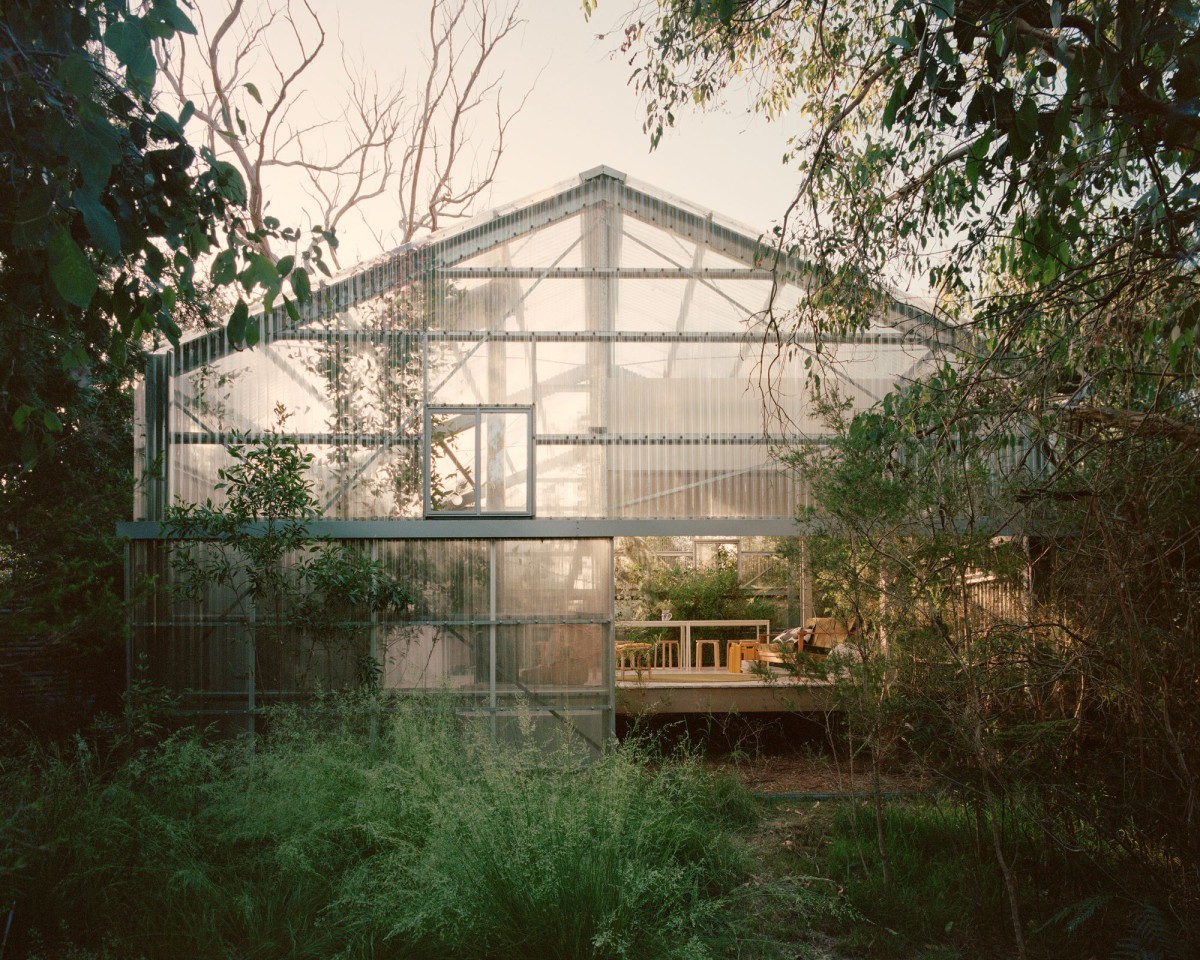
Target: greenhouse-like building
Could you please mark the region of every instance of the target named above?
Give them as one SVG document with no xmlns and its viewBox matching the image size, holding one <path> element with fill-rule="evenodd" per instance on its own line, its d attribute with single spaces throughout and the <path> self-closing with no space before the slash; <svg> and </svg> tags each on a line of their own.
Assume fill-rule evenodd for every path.
<svg viewBox="0 0 1200 960">
<path fill-rule="evenodd" d="M 324 289 L 295 322 L 280 310 L 261 320 L 261 342 L 251 349 L 232 349 L 221 330 L 195 334 L 151 357 L 137 400 L 140 483 L 129 538 L 129 580 L 136 597 L 130 664 L 144 662 L 150 680 L 179 691 L 187 711 L 245 721 L 262 707 L 351 683 L 366 659 L 386 691 L 443 691 L 464 709 L 503 724 L 562 725 L 597 745 L 611 735 L 614 707 L 614 544 L 622 537 L 666 537 L 709 543 L 793 535 L 804 484 L 775 458 L 780 447 L 819 439 L 823 427 L 805 401 L 805 362 L 813 343 L 793 334 L 781 355 L 764 343 L 766 306 L 783 313 L 803 297 L 803 271 L 765 251 L 756 233 L 601 166 L 568 183 L 397 250 Z M 296 626 L 268 650 L 253 628 L 265 615 L 228 585 L 182 593 L 162 524 L 172 503 L 221 503 L 228 445 L 274 430 L 278 405 L 287 412 L 286 431 L 312 459 L 309 474 L 322 513 L 311 533 L 352 544 L 410 587 L 412 602 L 388 611 L 365 610 L 339 646 Z M 865 334 L 837 344 L 832 368 L 844 395 L 863 407 L 931 361 L 926 314 L 892 300 Z M 761 387 L 769 364 L 770 403 Z"/>
</svg>

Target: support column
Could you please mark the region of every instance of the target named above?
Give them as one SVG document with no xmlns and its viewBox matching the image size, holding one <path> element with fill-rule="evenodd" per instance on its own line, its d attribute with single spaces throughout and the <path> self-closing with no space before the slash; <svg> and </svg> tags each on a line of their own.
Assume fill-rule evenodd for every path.
<svg viewBox="0 0 1200 960">
<path fill-rule="evenodd" d="M 477 497 L 481 498 L 480 505 L 504 503 L 505 479 L 502 469 L 497 472 L 496 467 L 502 460 L 508 440 L 498 423 L 487 424 L 487 436 L 483 438 L 485 458 L 478 464 L 481 475 L 477 479 Z M 488 365 L 486 395 L 482 399 L 483 404 L 505 404 L 510 400 L 507 379 L 507 341 L 491 340 L 487 346 Z M 519 291 L 519 280 L 510 279 L 506 281 L 490 281 L 499 287 L 500 292 L 488 306 L 490 330 L 503 331 L 506 319 L 499 305 L 519 298 L 513 294 L 513 286 Z M 501 266 L 512 266 L 508 243 L 502 246 L 500 254 Z"/>
<path fill-rule="evenodd" d="M 585 279 L 585 329 L 590 332 L 608 332 L 616 329 L 619 280 L 603 272 L 620 265 L 622 212 L 617 199 L 617 185 L 601 178 L 594 188 L 602 194 L 584 209 L 581 218 L 583 233 L 582 253 L 583 267 L 597 272 Z M 612 423 L 610 388 L 613 344 L 604 342 L 593 342 L 586 345 L 589 406 L 589 429 L 596 433 L 606 433 Z M 612 516 L 614 493 L 610 479 L 610 447 L 604 444 L 599 447 L 601 457 L 598 480 L 604 515 Z"/>
<path fill-rule="evenodd" d="M 497 734 L 496 710 L 498 705 L 497 690 L 497 619 L 498 615 L 497 544 L 496 540 L 489 540 L 488 544 L 489 612 L 489 706 L 490 728 L 494 738 Z"/>
<path fill-rule="evenodd" d="M 153 354 L 148 358 L 145 375 L 144 404 L 144 421 L 146 434 L 145 463 L 142 494 L 145 519 L 163 521 L 169 500 L 169 440 L 170 376 L 171 356 L 166 354 Z"/>
<path fill-rule="evenodd" d="M 602 666 L 601 670 L 605 687 L 608 692 L 607 709 L 607 734 L 610 739 L 615 738 L 615 707 L 616 703 L 615 684 L 616 603 L 615 598 L 616 574 L 615 539 L 610 538 L 608 542 L 608 567 L 607 571 L 608 593 L 608 643 L 602 657 Z"/>
<path fill-rule="evenodd" d="M 246 653 L 247 701 L 247 731 L 250 735 L 252 744 L 256 729 L 256 711 L 257 707 L 256 696 L 257 673 L 256 655 L 257 651 L 256 632 L 257 627 L 256 606 L 252 599 L 249 604 L 245 649 Z"/>
</svg>

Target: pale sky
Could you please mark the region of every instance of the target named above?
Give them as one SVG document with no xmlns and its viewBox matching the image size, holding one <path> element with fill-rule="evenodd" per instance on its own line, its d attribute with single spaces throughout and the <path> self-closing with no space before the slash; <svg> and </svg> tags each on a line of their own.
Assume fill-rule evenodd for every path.
<svg viewBox="0 0 1200 960">
<path fill-rule="evenodd" d="M 795 175 L 781 163 L 789 131 L 749 112 L 747 103 L 706 114 L 685 112 L 652 153 L 642 126 L 644 109 L 628 82 L 630 68 L 623 57 L 611 53 L 621 39 L 619 29 L 599 41 L 595 35 L 610 29 L 629 5 L 629 0 L 602 0 L 590 23 L 584 19 L 578 0 L 528 0 L 524 7 L 528 21 L 521 56 L 508 70 L 516 88 L 531 85 L 539 67 L 546 63 L 522 116 L 518 120 L 510 154 L 496 186 L 497 200 L 511 200 L 603 163 L 674 194 L 759 229 L 767 229 L 791 201 Z"/>
<path fill-rule="evenodd" d="M 685 112 L 653 153 L 640 125 L 645 111 L 627 82 L 630 68 L 623 57 L 612 54 L 622 36 L 615 28 L 634 0 L 602 0 L 591 21 L 585 20 L 579 0 L 523 0 L 520 11 L 527 22 L 521 35 L 503 47 L 504 102 L 515 104 L 526 90 L 531 90 L 524 110 L 510 125 L 506 150 L 490 198 L 477 203 L 475 213 L 514 201 L 603 164 L 763 232 L 767 231 L 790 202 L 796 177 L 781 161 L 789 130 L 750 113 L 747 101 L 707 114 Z M 352 61 L 372 65 L 384 85 L 397 82 L 407 69 L 409 82 L 423 74 L 418 42 L 427 16 L 426 0 L 309 0 L 322 16 L 329 34 L 339 34 Z M 331 42 L 304 85 L 323 115 L 338 115 L 341 66 L 336 44 Z M 339 227 L 343 268 L 382 252 L 370 232 L 351 220 Z M 398 216 L 395 202 L 380 198 L 367 213 L 376 233 L 388 233 Z M 285 223 L 298 223 L 300 218 L 288 210 L 298 200 L 277 189 L 271 193 L 271 211 Z M 229 0 L 199 0 L 212 29 Z M 269 83 L 267 71 L 251 71 L 246 78 Z"/>
</svg>

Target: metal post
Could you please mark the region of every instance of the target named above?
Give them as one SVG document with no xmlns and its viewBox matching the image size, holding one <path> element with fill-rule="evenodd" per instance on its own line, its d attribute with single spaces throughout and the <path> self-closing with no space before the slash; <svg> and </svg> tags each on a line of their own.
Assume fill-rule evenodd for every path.
<svg viewBox="0 0 1200 960">
<path fill-rule="evenodd" d="M 615 538 L 608 538 L 608 568 L 607 572 L 608 594 L 608 641 L 602 660 L 602 674 L 608 694 L 607 736 L 610 741 L 615 741 L 615 705 L 616 701 L 615 686 L 616 675 L 615 662 L 616 627 L 615 592 Z"/>
<path fill-rule="evenodd" d="M 497 617 L 498 604 L 497 599 L 497 541 L 491 539 L 488 543 L 489 549 L 489 707 L 491 730 L 494 737 L 497 733 L 496 713 L 497 705 Z"/>
<path fill-rule="evenodd" d="M 369 615 L 368 628 L 368 655 L 370 668 L 374 671 L 369 682 L 371 700 L 369 719 L 369 745 L 373 748 L 377 742 L 379 722 L 379 706 L 386 661 L 380 657 L 380 645 L 378 639 L 378 626 L 379 614 L 372 603 Z M 373 566 L 378 563 L 378 541 L 371 540 L 370 545 L 370 555 Z"/>
<path fill-rule="evenodd" d="M 151 520 L 163 520 L 168 502 L 169 443 L 170 427 L 169 423 L 171 378 L 170 373 L 170 355 L 153 354 L 148 358 L 145 376 L 144 401 L 145 405 L 144 416 L 146 446 L 145 451 L 146 462 L 143 477 L 144 516 Z"/>
<path fill-rule="evenodd" d="M 251 738 L 251 748 L 256 731 L 256 607 L 251 599 L 247 623 L 246 651 L 247 659 L 247 730 Z"/>
<path fill-rule="evenodd" d="M 132 543 L 126 539 L 124 546 L 124 584 L 125 624 L 125 651 L 126 655 L 125 672 L 126 681 L 125 685 L 126 703 L 127 707 L 125 714 L 127 735 L 132 735 L 131 714 L 128 706 L 133 680 L 133 652 L 134 632 L 133 621 L 135 613 L 131 604 L 132 556 Z M 154 548 L 151 546 L 143 545 L 144 552 Z"/>
</svg>

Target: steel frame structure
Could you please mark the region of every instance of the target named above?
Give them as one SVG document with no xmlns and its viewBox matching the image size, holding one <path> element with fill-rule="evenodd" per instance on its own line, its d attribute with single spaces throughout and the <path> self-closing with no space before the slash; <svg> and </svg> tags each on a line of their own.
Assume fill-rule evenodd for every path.
<svg viewBox="0 0 1200 960">
<path fill-rule="evenodd" d="M 154 573 L 169 582 L 171 545 L 160 533 L 169 503 L 211 498 L 228 441 L 249 441 L 272 428 L 268 413 L 278 401 L 294 415 L 287 432 L 316 458 L 316 487 L 326 511 L 311 532 L 360 544 L 404 571 L 425 557 L 431 586 L 465 563 L 487 592 L 429 620 L 370 621 L 370 645 L 393 689 L 463 688 L 468 710 L 509 718 L 516 706 L 566 722 L 591 743 L 603 742 L 612 725 L 612 543 L 622 536 L 786 536 L 805 497 L 803 484 L 773 458 L 779 447 L 823 440 L 806 400 L 803 366 L 816 340 L 801 330 L 784 340 L 772 398 L 761 391 L 767 303 L 782 311 L 801 302 L 813 275 L 805 264 L 779 256 L 752 231 L 601 166 L 568 183 L 394 251 L 321 289 L 295 322 L 281 308 L 259 317 L 259 346 L 245 352 L 230 345 L 223 329 L 199 333 L 152 355 L 137 396 L 139 485 L 133 521 L 119 528 L 130 540 L 129 581 Z M 135 614 L 131 655 L 143 651 L 168 685 L 196 690 L 193 707 L 252 717 L 263 702 L 304 693 L 294 667 L 281 667 L 270 691 L 243 640 L 255 615 L 229 596 L 182 606 L 163 585 Z M 449 452 L 432 439 L 430 412 L 530 410 L 527 463 L 508 475 L 484 478 L 523 491 L 525 507 L 497 516 L 475 508 L 454 516 L 429 510 Z M 929 363 L 932 350 L 954 345 L 954 331 L 918 308 L 890 296 L 863 335 L 821 341 L 838 353 L 831 368 L 854 403 L 861 407 Z M 487 641 L 445 654 L 446 635 L 483 630 Z M 477 430 L 475 464 L 509 462 L 483 455 Z M 335 684 L 346 670 L 330 666 L 321 681 Z M 425 657 L 425 674 L 414 673 L 412 656 Z M 405 650 L 392 667 L 388 645 Z"/>
</svg>

